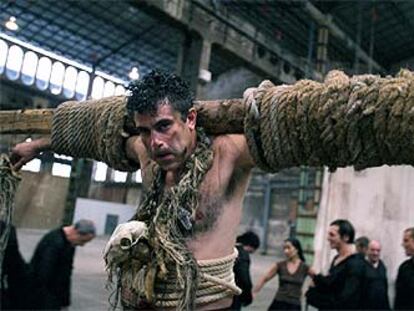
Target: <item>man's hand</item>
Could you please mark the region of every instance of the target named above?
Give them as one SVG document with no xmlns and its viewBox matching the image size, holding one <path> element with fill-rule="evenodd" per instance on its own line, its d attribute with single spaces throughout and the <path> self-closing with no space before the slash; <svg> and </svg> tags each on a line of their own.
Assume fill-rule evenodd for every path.
<svg viewBox="0 0 414 311">
<path fill-rule="evenodd" d="M 40 152 L 45 151 L 50 149 L 50 138 L 42 138 L 30 142 L 26 142 L 20 143 L 13 147 L 11 157 L 11 161 L 15 169 L 18 170 L 24 165 L 38 155 Z"/>
</svg>

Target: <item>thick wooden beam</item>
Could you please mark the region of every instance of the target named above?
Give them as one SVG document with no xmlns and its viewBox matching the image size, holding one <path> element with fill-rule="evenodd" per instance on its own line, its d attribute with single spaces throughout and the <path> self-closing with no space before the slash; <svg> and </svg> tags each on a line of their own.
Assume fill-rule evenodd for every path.
<svg viewBox="0 0 414 311">
<path fill-rule="evenodd" d="M 204 127 L 208 133 L 212 134 L 233 133 L 242 133 L 245 113 L 246 109 L 242 99 L 230 99 L 226 100 L 202 101 L 195 101 L 195 106 L 198 113 L 198 124 Z M 50 134 L 54 109 L 29 109 L 25 110 L 20 110 L 0 111 L 0 134 Z"/>
<path fill-rule="evenodd" d="M 26 110 L 20 110 L 0 111 L 0 134 L 50 134 L 53 114 L 55 109 L 28 109 Z"/>
</svg>

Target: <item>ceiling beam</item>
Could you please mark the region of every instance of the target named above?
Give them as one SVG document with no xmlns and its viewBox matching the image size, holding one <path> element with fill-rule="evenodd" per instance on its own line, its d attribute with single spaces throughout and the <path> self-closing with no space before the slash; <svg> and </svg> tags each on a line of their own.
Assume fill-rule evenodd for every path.
<svg viewBox="0 0 414 311">
<path fill-rule="evenodd" d="M 140 1 L 134 0 L 135 4 L 142 9 L 151 14 L 158 15 L 165 20 L 169 20 L 178 26 L 188 31 L 195 31 L 204 38 L 241 58 L 252 70 L 286 83 L 290 83 L 281 72 L 281 67 L 284 62 L 289 63 L 292 67 L 304 71 L 307 66 L 307 60 L 291 53 L 283 48 L 275 42 L 274 38 L 262 32 L 256 27 L 251 24 L 232 15 L 226 16 L 215 10 L 212 5 L 207 3 L 193 0 L 183 1 L 172 1 L 152 0 Z M 269 61 L 269 55 L 277 56 L 281 61 L 279 66 L 274 66 Z M 258 47 L 264 48 L 268 52 L 266 57 L 258 58 L 257 51 Z M 312 69 L 311 77 L 320 78 L 321 74 Z"/>
<path fill-rule="evenodd" d="M 387 72 L 383 67 L 372 58 L 352 39 L 341 29 L 332 21 L 330 17 L 324 14 L 309 1 L 304 2 L 304 8 L 307 13 L 317 22 L 321 25 L 326 26 L 329 30 L 331 35 L 340 40 L 344 42 L 349 49 L 356 52 L 361 60 L 362 60 L 368 64 L 371 63 L 372 67 L 377 71 L 381 73 Z"/>
</svg>

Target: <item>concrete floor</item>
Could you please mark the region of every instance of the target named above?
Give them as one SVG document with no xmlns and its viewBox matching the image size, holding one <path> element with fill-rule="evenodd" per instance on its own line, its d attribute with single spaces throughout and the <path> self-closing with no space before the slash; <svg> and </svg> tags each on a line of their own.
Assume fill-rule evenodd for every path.
<svg viewBox="0 0 414 311">
<path fill-rule="evenodd" d="M 104 263 L 102 257 L 102 253 L 108 237 L 102 236 L 95 239 L 83 247 L 78 247 L 76 252 L 72 282 L 72 304 L 70 308 L 71 311 L 83 311 L 108 310 L 109 306 L 108 298 L 111 292 L 105 289 L 106 279 L 106 274 L 104 270 Z M 19 229 L 18 236 L 21 252 L 26 260 L 30 259 L 37 243 L 46 231 L 39 230 Z M 275 278 L 262 289 L 252 305 L 243 310 L 267 310 L 276 291 L 277 287 L 277 279 Z M 277 259 L 273 256 L 265 256 L 258 254 L 252 255 L 252 265 L 251 270 L 253 282 L 255 282 L 271 265 Z"/>
</svg>

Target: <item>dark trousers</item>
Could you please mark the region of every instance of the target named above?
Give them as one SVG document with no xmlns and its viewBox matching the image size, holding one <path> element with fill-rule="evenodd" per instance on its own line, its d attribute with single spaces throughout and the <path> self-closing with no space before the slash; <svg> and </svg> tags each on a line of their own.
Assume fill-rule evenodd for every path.
<svg viewBox="0 0 414 311">
<path fill-rule="evenodd" d="M 291 304 L 286 302 L 275 300 L 273 300 L 273 301 L 269 308 L 268 307 L 268 311 L 279 310 L 296 310 L 300 311 L 301 310 L 301 306 L 296 304 Z"/>
</svg>

